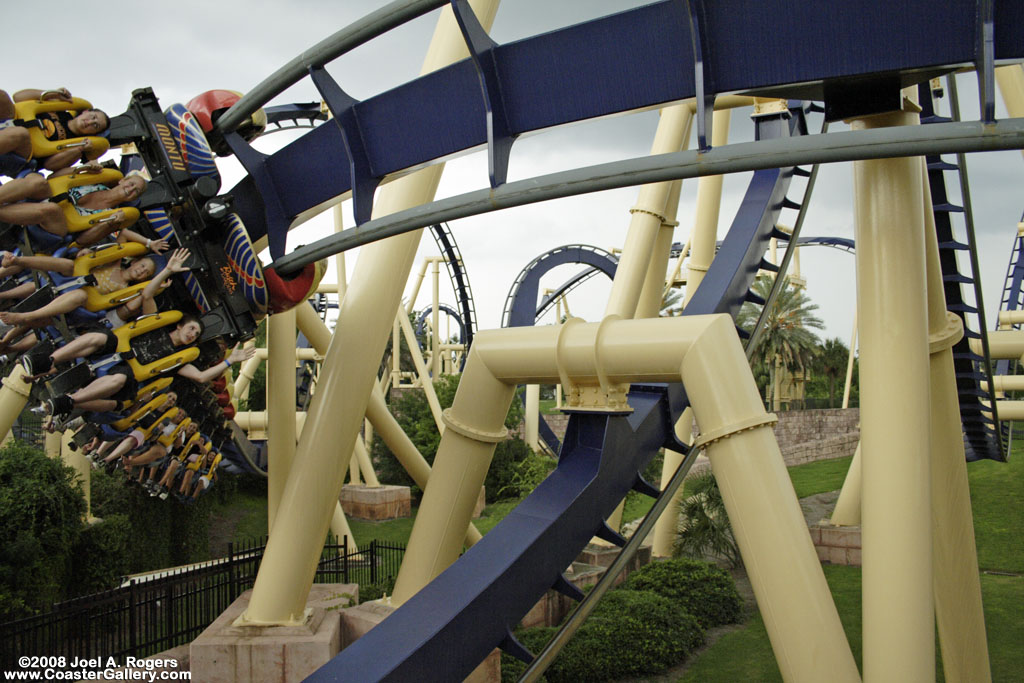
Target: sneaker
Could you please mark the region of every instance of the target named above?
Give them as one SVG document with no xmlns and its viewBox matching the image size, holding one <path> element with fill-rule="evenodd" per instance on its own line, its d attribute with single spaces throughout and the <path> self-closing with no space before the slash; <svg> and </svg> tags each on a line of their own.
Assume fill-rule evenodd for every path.
<svg viewBox="0 0 1024 683">
<path fill-rule="evenodd" d="M 74 402 L 69 395 L 65 394 L 54 398 L 48 399 L 45 403 L 48 407 L 48 413 L 57 416 L 62 416 L 71 413 L 74 409 Z"/>
<path fill-rule="evenodd" d="M 169 495 L 168 491 L 164 490 L 158 494 L 158 498 L 161 500 L 167 500 L 169 496 Z"/>
<path fill-rule="evenodd" d="M 37 349 L 25 353 L 21 360 L 21 363 L 27 375 L 37 375 L 49 371 L 52 366 L 52 359 L 47 348 Z"/>
</svg>

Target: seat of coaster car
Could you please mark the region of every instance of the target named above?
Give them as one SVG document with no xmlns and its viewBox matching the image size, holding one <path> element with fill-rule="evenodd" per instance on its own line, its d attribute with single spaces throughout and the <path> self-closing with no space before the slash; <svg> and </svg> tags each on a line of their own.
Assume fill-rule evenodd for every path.
<svg viewBox="0 0 1024 683">
<path fill-rule="evenodd" d="M 38 99 L 15 102 L 15 124 L 29 129 L 33 158 L 48 157 L 63 151 L 84 147 L 86 140 L 91 141 L 91 147 L 85 154 L 88 159 L 97 159 L 109 149 L 109 141 L 103 136 L 87 136 L 68 138 L 61 140 L 48 140 L 42 126 L 36 117 L 49 112 L 62 111 L 76 112 L 91 109 L 91 102 L 82 98 L 73 98 L 69 100 L 48 100 Z"/>
<path fill-rule="evenodd" d="M 137 221 L 141 214 L 137 208 L 130 206 L 121 206 L 83 215 L 79 213 L 70 198 L 69 191 L 74 188 L 89 185 L 102 185 L 113 188 L 124 176 L 120 171 L 114 168 L 104 168 L 96 173 L 80 168 L 70 174 L 50 177 L 47 181 L 50 187 L 51 197 L 50 201 L 57 204 L 61 207 L 69 233 L 73 235 L 84 231 L 103 223 L 112 221 L 115 213 L 123 211 L 124 217 L 120 225 L 121 229 L 129 227 Z"/>
<path fill-rule="evenodd" d="M 183 314 L 179 311 L 171 311 L 141 317 L 133 322 L 112 330 L 119 341 L 114 354 L 89 358 L 58 374 L 46 381 L 45 385 L 51 397 L 68 393 L 88 384 L 91 380 L 119 362 L 126 361 L 132 369 L 136 381 L 147 380 L 191 362 L 199 356 L 200 350 L 194 346 L 187 347 L 147 364 L 140 364 L 135 357 L 137 350 L 133 348 L 133 340 L 145 334 L 176 323 L 180 320 Z"/>
</svg>

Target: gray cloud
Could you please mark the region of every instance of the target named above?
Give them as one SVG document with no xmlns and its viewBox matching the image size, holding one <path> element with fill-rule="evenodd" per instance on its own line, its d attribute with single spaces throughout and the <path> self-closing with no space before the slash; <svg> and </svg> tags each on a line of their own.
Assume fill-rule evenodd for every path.
<svg viewBox="0 0 1024 683">
<path fill-rule="evenodd" d="M 38 23 L 38 12 L 22 2 L 4 8 L 5 23 L 22 29 L 9 31 L 5 44 L 8 58 L 0 88 L 66 86 L 114 114 L 121 111 L 132 89 L 151 85 L 166 106 L 212 88 L 247 90 L 303 50 L 381 5 L 370 0 L 282 2 L 179 2 L 171 6 L 112 0 L 102 6 L 109 23 L 88 40 L 84 37 L 92 24 L 50 21 L 45 45 L 28 28 Z M 483 326 L 497 326 L 506 293 L 519 269 L 537 254 L 563 243 L 586 242 L 607 248 L 622 244 L 636 188 L 580 197 L 461 220 L 452 224 L 463 250 L 477 297 L 477 309 Z M 519 140 L 514 147 L 510 173 L 518 178 L 648 153 L 658 117 L 654 111 L 576 125 Z M 972 155 L 969 159 L 987 308 L 994 317 L 1021 206 L 1015 187 L 1020 183 L 1021 157 L 1017 152 Z M 418 20 L 353 52 L 329 66 L 337 81 L 354 96 L 362 99 L 415 77 L 435 23 L 433 16 Z M 561 2 L 516 0 L 500 7 L 492 34 L 502 43 L 645 3 L 596 0 Z M 812 298 L 820 304 L 828 335 L 848 338 L 853 312 L 853 258 L 820 249 L 804 253 L 802 264 Z M 853 237 L 852 183 L 849 164 L 823 169 L 804 233 Z M 450 163 L 440 192 L 451 195 L 486 186 L 485 165 L 479 154 Z M 719 233 L 723 236 L 746 187 L 743 177 L 727 181 Z M 686 181 L 676 239 L 684 241 L 691 224 L 697 182 Z M 602 292 L 574 297 L 572 311 L 592 317 L 602 314 Z M 967 117 L 977 116 L 974 77 L 958 77 Z M 316 219 L 289 240 L 292 245 L 331 231 L 329 219 Z M 745 112 L 735 112 L 731 140 L 750 140 L 752 127 Z M 309 83 L 291 88 L 278 102 L 319 99 Z M 226 178 L 237 178 L 241 172 L 228 161 L 223 165 Z M 286 142 L 285 136 L 271 136 L 265 144 L 271 148 Z M 433 241 L 425 239 L 420 254 L 434 253 Z M 73 8 L 70 3 L 56 2 L 50 9 Z"/>
</svg>

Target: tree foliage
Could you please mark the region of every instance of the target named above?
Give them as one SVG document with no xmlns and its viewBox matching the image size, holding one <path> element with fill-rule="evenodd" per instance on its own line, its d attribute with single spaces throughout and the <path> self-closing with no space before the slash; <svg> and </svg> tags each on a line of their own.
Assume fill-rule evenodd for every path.
<svg viewBox="0 0 1024 683">
<path fill-rule="evenodd" d="M 398 422 L 428 463 L 432 465 L 441 439 L 424 391 L 420 389 L 404 389 L 392 398 L 390 409 Z M 518 486 L 513 486 L 514 466 L 524 461 L 531 452 L 519 436 L 513 436 L 497 444 L 485 484 L 489 497 L 493 499 L 502 490 L 509 495 Z M 375 438 L 371 448 L 374 466 L 381 483 L 410 486 L 415 500 L 423 493 L 408 475 L 381 438 Z M 452 405 L 462 375 L 444 375 L 434 381 L 433 385 L 442 410 Z M 523 414 L 522 402 L 517 395 L 513 400 L 505 419 L 505 426 L 512 430 L 516 428 L 522 420 Z"/>
<path fill-rule="evenodd" d="M 829 408 L 836 408 L 836 385 L 845 379 L 849 356 L 849 350 L 839 338 L 831 338 L 825 340 L 822 344 L 819 352 L 816 356 L 814 366 L 815 371 L 826 379 L 828 383 Z"/>
<path fill-rule="evenodd" d="M 73 470 L 65 466 L 58 460 L 50 459 L 40 450 L 15 440 L 0 450 L 0 617 L 9 620 L 28 615 L 45 608 L 62 598 L 70 570 L 73 548 L 81 532 L 85 503 Z"/>
<path fill-rule="evenodd" d="M 691 493 L 680 502 L 680 518 L 674 552 L 677 557 L 688 557 L 698 559 L 711 558 L 724 560 L 734 567 L 742 566 L 742 559 L 734 537 L 722 497 L 717 482 L 711 473 L 707 472 L 694 478 L 690 489 Z"/>
<path fill-rule="evenodd" d="M 786 282 L 781 288 L 763 324 L 763 328 L 756 340 L 751 358 L 753 363 L 766 369 L 773 390 L 778 379 L 776 375 L 776 362 L 792 372 L 809 368 L 818 348 L 819 339 L 810 329 L 823 329 L 823 322 L 812 313 L 819 307 L 812 303 L 802 289 L 797 288 Z M 762 306 L 747 302 L 741 309 L 737 317 L 737 325 L 751 333 L 757 322 Z M 756 294 L 767 301 L 775 278 L 762 275 L 756 279 L 751 289 Z"/>
</svg>

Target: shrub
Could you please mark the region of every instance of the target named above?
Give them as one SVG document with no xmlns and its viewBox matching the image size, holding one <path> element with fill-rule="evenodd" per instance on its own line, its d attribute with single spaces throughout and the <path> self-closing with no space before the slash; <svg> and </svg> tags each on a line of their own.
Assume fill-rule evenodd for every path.
<svg viewBox="0 0 1024 683">
<path fill-rule="evenodd" d="M 441 439 L 423 389 L 403 390 L 392 399 L 390 408 L 397 421 L 429 464 L 432 465 Z M 514 437 L 498 444 L 484 484 L 491 496 L 506 486 L 511 477 L 512 464 L 522 461 L 530 452 L 522 440 Z M 414 504 L 418 504 L 422 493 L 384 443 L 380 437 L 374 439 L 371 447 L 372 461 L 381 483 L 410 486 Z M 442 410 L 452 406 L 461 375 L 446 375 L 434 380 L 435 392 Z M 505 420 L 506 427 L 513 428 L 522 420 L 522 404 L 516 397 L 513 401 Z"/>
<path fill-rule="evenodd" d="M 708 563 L 686 559 L 671 559 L 652 563 L 630 574 L 622 586 L 626 590 L 653 591 L 674 603 L 676 609 L 684 610 L 695 617 L 702 627 L 710 628 L 718 625 L 737 622 L 741 617 L 743 603 L 737 592 L 732 577 L 725 571 Z"/>
<path fill-rule="evenodd" d="M 505 470 L 496 468 L 492 464 L 492 471 L 507 471 L 506 483 L 499 488 L 493 488 L 488 484 L 488 492 L 494 491 L 494 500 L 515 499 L 521 498 L 532 492 L 550 473 L 555 468 L 557 463 L 554 459 L 544 455 L 533 453 L 519 438 L 509 441 L 517 441 L 527 450 L 526 455 Z"/>
<path fill-rule="evenodd" d="M 12 620 L 45 608 L 63 597 L 64 585 L 70 569 L 71 551 L 81 531 L 85 505 L 74 471 L 57 460 L 49 458 L 40 450 L 17 440 L 0 450 L 0 619 Z"/>
<path fill-rule="evenodd" d="M 702 559 L 706 557 L 725 560 L 733 569 L 742 565 L 742 558 L 735 540 L 717 481 L 711 473 L 706 473 L 693 478 L 691 494 L 680 502 L 680 518 L 677 537 L 675 544 L 675 555 Z"/>
<path fill-rule="evenodd" d="M 96 524 L 84 528 L 74 548 L 72 564 L 73 568 L 71 579 L 68 589 L 68 597 L 94 593 L 117 587 L 123 578 L 129 571 L 129 551 L 131 543 L 131 525 L 127 516 L 122 513 L 109 516 Z"/>
<path fill-rule="evenodd" d="M 624 677 L 659 673 L 683 661 L 704 639 L 704 631 L 691 615 L 680 611 L 669 600 L 649 591 L 611 590 L 598 604 L 594 611 L 559 654 L 544 676 L 552 683 L 568 683 L 616 680 Z M 524 629 L 516 637 L 535 655 L 553 635 L 556 629 L 552 627 Z M 525 670 L 525 665 L 504 654 L 502 660 L 502 679 L 508 680 Z"/>
<path fill-rule="evenodd" d="M 92 473 L 92 514 L 104 518 L 124 513 L 128 518 L 131 529 L 128 572 L 132 573 L 180 565 L 207 559 L 210 517 L 215 498 L 211 495 L 201 496 L 194 504 L 184 505 L 174 501 L 163 501 L 151 497 L 138 486 L 126 485 L 123 472 L 108 475 L 101 470 Z"/>
<path fill-rule="evenodd" d="M 360 584 L 359 589 L 359 602 L 363 603 L 381 598 L 385 595 L 393 595 L 396 577 L 394 576 L 388 576 L 376 583 L 368 584 Z"/>
</svg>

